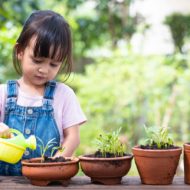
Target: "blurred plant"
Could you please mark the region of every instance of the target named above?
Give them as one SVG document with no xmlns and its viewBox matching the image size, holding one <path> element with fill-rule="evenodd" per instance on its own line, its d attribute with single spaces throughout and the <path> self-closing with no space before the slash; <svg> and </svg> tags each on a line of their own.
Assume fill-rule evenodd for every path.
<svg viewBox="0 0 190 190">
<path fill-rule="evenodd" d="M 183 52 L 183 47 L 185 42 L 185 38 L 190 37 L 190 15 L 184 15 L 179 13 L 175 13 L 166 17 L 164 23 L 169 26 L 170 30 L 171 30 L 172 38 L 174 42 L 176 52 L 184 53 Z"/>
</svg>

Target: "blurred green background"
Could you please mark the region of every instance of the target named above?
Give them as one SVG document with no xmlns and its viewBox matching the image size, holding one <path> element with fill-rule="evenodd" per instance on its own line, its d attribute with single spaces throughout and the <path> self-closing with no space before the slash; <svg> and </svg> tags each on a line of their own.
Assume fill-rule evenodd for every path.
<svg viewBox="0 0 190 190">
<path fill-rule="evenodd" d="M 139 51 L 134 51 L 133 40 L 135 35 L 140 35 L 145 37 L 152 26 L 143 15 L 137 12 L 132 14 L 130 9 L 134 7 L 135 0 L 39 0 L 14 0 L 10 1 L 4 0 L 0 0 L 0 83 L 4 83 L 9 79 L 14 79 L 18 77 L 13 68 L 12 61 L 12 48 L 22 28 L 23 23 L 33 10 L 39 10 L 50 9 L 59 13 L 64 16 L 71 26 L 72 30 L 74 66 L 73 72 L 69 79 L 65 82 L 72 87 L 76 93 L 83 109 L 88 119 L 87 123 L 81 127 L 81 143 L 75 154 L 77 155 L 91 153 L 96 149 L 92 141 L 101 133 L 105 131 L 112 131 L 117 128 L 122 127 L 121 140 L 128 145 L 128 152 L 131 152 L 131 148 L 145 138 L 144 127 L 145 123 L 147 126 L 156 125 L 160 126 L 167 125 L 174 138 L 176 145 L 182 146 L 184 142 L 190 141 L 190 74 L 190 56 L 189 52 L 190 28 L 190 10 L 185 13 L 173 11 L 165 16 L 162 23 L 168 30 L 171 38 L 170 51 L 154 53 L 144 53 L 143 45 L 144 40 L 139 41 Z M 134 163 L 129 175 L 137 175 Z M 61 73 L 58 77 L 58 81 L 64 81 L 65 75 Z M 178 175 L 181 175 L 183 168 L 180 163 Z M 158 46 L 155 35 L 155 42 L 152 47 Z M 178 2 L 179 6 L 183 2 Z M 163 14 L 158 12 L 154 14 Z M 155 1 L 155 5 L 159 0 Z"/>
</svg>

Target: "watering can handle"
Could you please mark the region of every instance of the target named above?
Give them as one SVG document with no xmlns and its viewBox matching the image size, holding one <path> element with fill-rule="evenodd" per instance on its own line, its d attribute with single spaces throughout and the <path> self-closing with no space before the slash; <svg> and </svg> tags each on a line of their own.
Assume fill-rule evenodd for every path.
<svg viewBox="0 0 190 190">
<path fill-rule="evenodd" d="M 15 129 L 11 128 L 10 131 L 13 135 L 16 134 L 18 135 L 23 134 L 21 132 Z"/>
</svg>

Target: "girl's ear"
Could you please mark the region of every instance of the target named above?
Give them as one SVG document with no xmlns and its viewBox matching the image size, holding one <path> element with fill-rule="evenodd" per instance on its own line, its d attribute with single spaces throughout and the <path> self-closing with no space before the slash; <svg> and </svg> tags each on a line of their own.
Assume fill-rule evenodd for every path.
<svg viewBox="0 0 190 190">
<path fill-rule="evenodd" d="M 16 43 L 14 47 L 15 51 L 15 54 L 18 60 L 20 61 L 22 59 L 23 55 L 23 51 L 20 47 L 18 43 Z"/>
</svg>

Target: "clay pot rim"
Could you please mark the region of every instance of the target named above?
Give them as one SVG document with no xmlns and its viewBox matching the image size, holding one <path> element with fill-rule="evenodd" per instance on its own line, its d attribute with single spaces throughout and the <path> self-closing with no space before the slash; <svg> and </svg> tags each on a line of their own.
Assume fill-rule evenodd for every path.
<svg viewBox="0 0 190 190">
<path fill-rule="evenodd" d="M 187 142 L 182 145 L 184 146 L 189 146 L 190 148 L 190 142 Z"/>
<path fill-rule="evenodd" d="M 189 142 L 183 144 L 184 151 L 188 151 L 189 153 L 190 149 L 190 144 L 188 144 Z"/>
<path fill-rule="evenodd" d="M 120 160 L 124 160 L 131 159 L 134 157 L 132 156 L 134 155 L 130 154 L 126 156 L 118 157 L 104 158 L 93 157 L 89 157 L 89 156 L 93 156 L 95 154 L 88 154 L 86 155 L 82 155 L 78 157 L 80 161 L 86 160 L 91 161 L 95 161 L 93 160 L 98 161 L 109 161 Z"/>
<path fill-rule="evenodd" d="M 23 160 L 21 162 L 23 166 L 30 166 L 34 167 L 37 166 L 35 167 L 44 166 L 54 166 L 67 165 L 77 163 L 79 162 L 79 159 L 75 157 L 64 157 L 67 159 L 71 159 L 71 161 L 61 162 L 51 162 L 51 163 L 49 162 L 45 163 L 41 163 L 37 162 L 37 163 L 34 161 L 39 161 L 43 158 L 39 157 L 41 158 L 35 158 Z"/>
<path fill-rule="evenodd" d="M 175 152 L 177 150 L 182 150 L 182 147 L 178 146 L 176 146 L 176 147 L 172 149 L 173 148 L 169 149 L 143 149 L 139 147 L 141 146 L 138 145 L 136 146 L 135 146 L 131 149 L 134 150 L 145 152 L 158 152 L 156 153 L 163 152 L 161 153 L 166 152 Z"/>
</svg>

